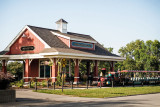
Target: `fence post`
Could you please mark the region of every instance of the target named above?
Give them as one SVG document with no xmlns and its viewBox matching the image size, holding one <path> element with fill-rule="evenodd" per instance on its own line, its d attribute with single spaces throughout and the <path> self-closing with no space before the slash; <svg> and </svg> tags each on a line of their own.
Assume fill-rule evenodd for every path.
<svg viewBox="0 0 160 107">
<path fill-rule="evenodd" d="M 113 80 L 112 81 L 112 89 L 114 87 Z"/>
<path fill-rule="evenodd" d="M 89 80 L 89 86 L 91 86 L 91 80 Z"/>
<path fill-rule="evenodd" d="M 47 81 L 47 88 L 49 88 L 49 81 Z"/>
<path fill-rule="evenodd" d="M 133 82 L 133 88 L 134 86 L 134 80 Z"/>
<path fill-rule="evenodd" d="M 53 84 L 54 89 L 55 91 L 55 81 Z"/>
<path fill-rule="evenodd" d="M 123 81 L 123 88 L 125 86 L 124 79 Z"/>
<path fill-rule="evenodd" d="M 87 88 L 88 90 L 88 79 L 86 82 Z"/>
<path fill-rule="evenodd" d="M 101 87 L 101 79 L 100 81 L 100 89 Z"/>
<path fill-rule="evenodd" d="M 77 82 L 77 88 L 78 86 L 78 80 Z"/>
<path fill-rule="evenodd" d="M 37 92 L 37 82 L 35 82 L 35 89 Z"/>
<path fill-rule="evenodd" d="M 29 88 L 31 88 L 31 81 L 29 81 Z"/>
<path fill-rule="evenodd" d="M 143 80 L 142 82 L 142 87 L 143 85 Z"/>
<path fill-rule="evenodd" d="M 72 90 L 73 88 L 73 82 L 72 80 L 71 84 Z"/>
</svg>

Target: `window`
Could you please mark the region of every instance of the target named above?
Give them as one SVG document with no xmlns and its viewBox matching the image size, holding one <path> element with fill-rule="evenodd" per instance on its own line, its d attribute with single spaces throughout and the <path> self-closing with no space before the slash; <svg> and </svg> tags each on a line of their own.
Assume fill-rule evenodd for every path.
<svg viewBox="0 0 160 107">
<path fill-rule="evenodd" d="M 48 66 L 49 62 L 50 61 L 40 61 L 40 78 L 50 78 L 51 74 L 51 70 L 49 64 Z"/>
</svg>

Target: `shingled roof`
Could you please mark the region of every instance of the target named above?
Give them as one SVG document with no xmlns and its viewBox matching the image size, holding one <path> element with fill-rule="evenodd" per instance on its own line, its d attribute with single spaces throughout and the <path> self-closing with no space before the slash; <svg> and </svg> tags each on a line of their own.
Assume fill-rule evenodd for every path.
<svg viewBox="0 0 160 107">
<path fill-rule="evenodd" d="M 5 55 L 8 51 L 2 51 L 1 50 L 0 55 Z"/>
<path fill-rule="evenodd" d="M 79 34 L 77 33 L 67 32 L 67 34 L 61 33 L 61 32 L 57 30 L 44 28 L 32 26 L 28 25 L 29 29 L 30 28 L 38 35 L 51 47 L 53 48 L 48 48 L 43 50 L 42 53 L 51 52 L 63 52 L 61 51 L 68 53 L 75 53 L 80 54 L 78 53 L 85 54 L 91 54 L 98 55 L 111 56 L 120 57 L 117 55 L 113 54 L 108 51 L 100 44 L 94 39 L 89 35 Z M 68 46 L 59 39 L 58 38 L 57 36 L 50 32 L 53 32 L 64 35 L 69 37 L 73 37 L 79 39 L 83 39 L 88 40 L 95 41 L 98 43 L 95 43 L 95 50 L 78 49 L 69 48 Z"/>
</svg>

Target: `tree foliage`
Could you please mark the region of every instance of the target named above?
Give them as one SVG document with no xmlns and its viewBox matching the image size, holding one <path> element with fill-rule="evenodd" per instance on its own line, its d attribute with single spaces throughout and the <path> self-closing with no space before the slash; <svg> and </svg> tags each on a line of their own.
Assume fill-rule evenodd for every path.
<svg viewBox="0 0 160 107">
<path fill-rule="evenodd" d="M 14 62 L 9 62 L 7 66 L 7 71 L 8 71 L 12 74 L 16 76 L 14 77 L 18 77 L 18 80 L 22 79 L 23 69 L 23 63 L 16 61 Z"/>
<path fill-rule="evenodd" d="M 124 47 L 121 47 L 119 50 L 119 52 L 122 57 L 126 57 L 126 60 L 123 61 L 118 63 L 118 68 L 121 70 L 125 70 L 123 69 L 130 70 L 160 70 L 160 66 L 159 62 L 160 56 L 160 42 L 157 40 L 151 41 L 153 40 L 149 40 L 145 42 L 142 40 L 135 40 L 137 41 L 133 41 L 129 43 Z"/>
</svg>

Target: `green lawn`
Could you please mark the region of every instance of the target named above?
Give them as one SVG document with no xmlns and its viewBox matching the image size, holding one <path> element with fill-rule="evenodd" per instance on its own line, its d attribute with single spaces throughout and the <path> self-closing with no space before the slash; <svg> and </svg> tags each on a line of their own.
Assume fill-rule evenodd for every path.
<svg viewBox="0 0 160 107">
<path fill-rule="evenodd" d="M 37 92 L 44 93 L 52 94 L 67 95 L 82 97 L 100 98 L 109 97 L 127 96 L 130 95 L 145 94 L 156 93 L 160 93 L 160 86 L 146 86 L 142 87 L 121 87 L 111 88 L 107 88 L 87 89 L 64 89 L 63 93 L 62 90 L 37 90 Z"/>
</svg>

